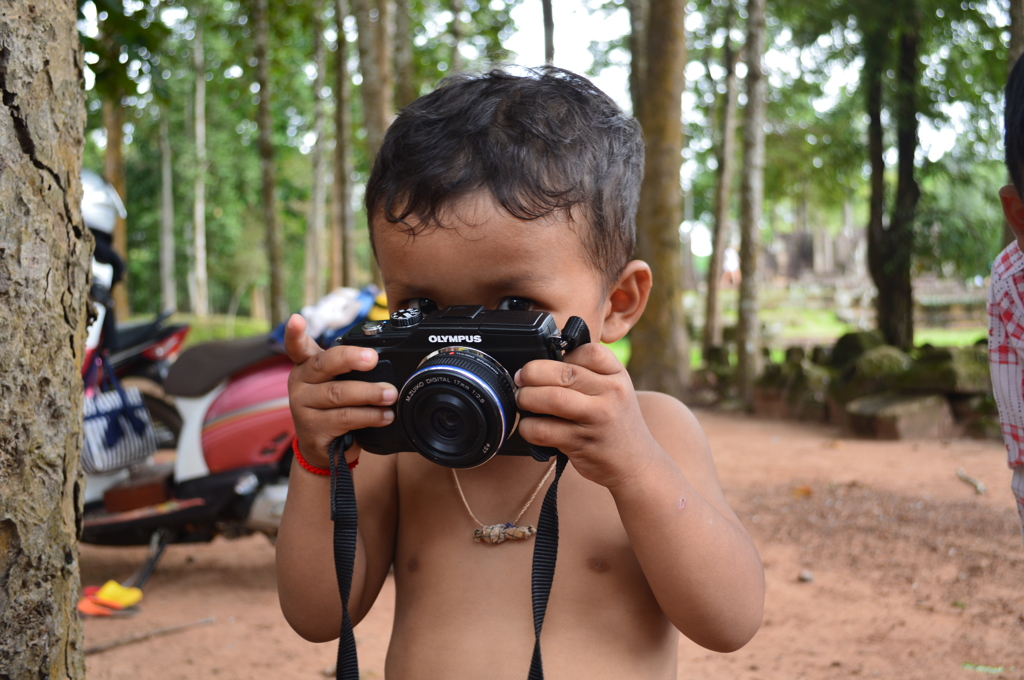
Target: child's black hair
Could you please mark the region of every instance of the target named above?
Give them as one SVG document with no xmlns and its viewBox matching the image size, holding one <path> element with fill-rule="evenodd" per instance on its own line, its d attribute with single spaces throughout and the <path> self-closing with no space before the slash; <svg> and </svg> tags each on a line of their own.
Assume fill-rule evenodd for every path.
<svg viewBox="0 0 1024 680">
<path fill-rule="evenodd" d="M 488 190 L 500 206 L 517 219 L 532 220 L 561 210 L 585 227 L 579 232 L 593 265 L 613 280 L 631 257 L 635 242 L 635 218 L 644 163 L 644 145 L 639 125 L 587 79 L 556 67 L 542 67 L 517 75 L 499 70 L 476 76 L 460 74 L 445 78 L 434 91 L 416 100 L 402 110 L 387 131 L 365 190 L 366 213 L 403 226 L 411 233 L 440 226 L 442 212 L 460 198 L 482 189 Z M 579 208 L 583 221 L 572 211 Z"/>
<path fill-rule="evenodd" d="M 1005 162 L 1013 183 L 1018 193 L 1023 196 L 1022 185 L 1022 172 L 1024 172 L 1024 58 L 1019 58 L 1014 65 L 1009 75 L 1005 91 L 1005 111 L 1004 115 L 1005 131 L 1004 145 L 1005 149 Z"/>
</svg>

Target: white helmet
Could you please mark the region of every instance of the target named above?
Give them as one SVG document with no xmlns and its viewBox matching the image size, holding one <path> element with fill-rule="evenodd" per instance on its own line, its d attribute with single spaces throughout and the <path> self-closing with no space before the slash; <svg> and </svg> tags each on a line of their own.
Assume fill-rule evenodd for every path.
<svg viewBox="0 0 1024 680">
<path fill-rule="evenodd" d="M 82 169 L 82 176 L 83 198 L 81 208 L 83 219 L 88 228 L 112 235 L 117 217 L 126 218 L 126 210 L 114 187 L 104 180 L 101 176 L 90 170 Z"/>
</svg>

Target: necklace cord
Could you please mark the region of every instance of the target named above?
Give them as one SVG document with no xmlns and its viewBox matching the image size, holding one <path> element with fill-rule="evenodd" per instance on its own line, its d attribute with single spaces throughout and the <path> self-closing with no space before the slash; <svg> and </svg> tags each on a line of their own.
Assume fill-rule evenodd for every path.
<svg viewBox="0 0 1024 680">
<path fill-rule="evenodd" d="M 517 516 L 512 520 L 511 524 L 516 525 L 534 501 L 546 482 L 555 470 L 557 461 L 553 461 L 545 474 Z M 472 519 L 481 527 L 487 526 L 477 518 L 471 509 L 466 498 L 458 478 L 457 473 L 455 468 L 451 468 L 454 483 L 465 508 Z"/>
</svg>

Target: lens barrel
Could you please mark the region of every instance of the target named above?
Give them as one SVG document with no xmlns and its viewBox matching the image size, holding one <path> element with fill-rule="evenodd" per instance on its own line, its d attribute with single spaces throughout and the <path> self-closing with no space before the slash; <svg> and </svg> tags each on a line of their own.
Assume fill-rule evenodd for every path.
<svg viewBox="0 0 1024 680">
<path fill-rule="evenodd" d="M 421 454 L 440 465 L 456 468 L 469 468 L 482 464 L 496 454 L 515 427 L 517 413 L 514 384 L 510 375 L 494 358 L 473 348 L 454 346 L 443 348 L 427 356 L 403 387 L 398 400 L 398 416 L 407 436 Z"/>
</svg>

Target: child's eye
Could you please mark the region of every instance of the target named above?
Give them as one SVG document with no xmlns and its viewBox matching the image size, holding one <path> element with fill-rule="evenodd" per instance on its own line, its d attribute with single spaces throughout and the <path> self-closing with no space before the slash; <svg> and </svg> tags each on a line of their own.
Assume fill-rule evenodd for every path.
<svg viewBox="0 0 1024 680">
<path fill-rule="evenodd" d="M 425 315 L 437 310 L 438 306 L 433 300 L 426 298 L 413 298 L 405 302 L 405 308 L 414 309 L 418 309 Z"/>
<path fill-rule="evenodd" d="M 535 302 L 527 298 L 514 296 L 510 296 L 502 299 L 497 306 L 498 310 L 527 311 L 531 311 L 537 306 Z"/>
</svg>

